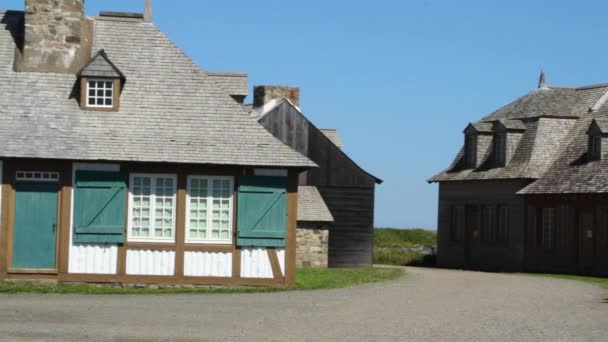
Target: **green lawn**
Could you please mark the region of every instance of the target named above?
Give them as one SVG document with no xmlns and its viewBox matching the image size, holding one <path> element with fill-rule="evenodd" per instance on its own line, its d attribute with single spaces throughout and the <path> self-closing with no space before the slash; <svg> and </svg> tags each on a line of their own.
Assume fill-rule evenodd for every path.
<svg viewBox="0 0 608 342">
<path fill-rule="evenodd" d="M 379 228 L 374 231 L 374 264 L 397 265 L 420 265 L 429 266 L 434 265 L 434 257 L 430 257 L 415 251 L 416 248 L 425 247 L 436 248 L 437 235 L 435 231 L 431 231 L 419 229 L 408 229 L 404 230 L 385 228 Z"/>
<path fill-rule="evenodd" d="M 96 295 L 111 294 L 202 294 L 243 293 L 253 293 L 319 289 L 340 288 L 355 286 L 370 283 L 396 279 L 404 275 L 403 270 L 394 268 L 367 268 L 345 269 L 323 269 L 303 268 L 297 270 L 297 285 L 290 287 L 183 287 L 151 289 L 147 288 L 124 288 L 90 285 L 70 285 L 66 284 L 48 285 L 39 285 L 23 283 L 0 282 L 0 293 L 24 293 L 79 294 L 92 294 Z"/>
</svg>

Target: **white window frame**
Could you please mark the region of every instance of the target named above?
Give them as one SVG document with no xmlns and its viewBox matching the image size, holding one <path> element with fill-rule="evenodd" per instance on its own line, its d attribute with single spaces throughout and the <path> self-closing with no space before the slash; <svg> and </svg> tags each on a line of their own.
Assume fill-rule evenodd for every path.
<svg viewBox="0 0 608 342">
<path fill-rule="evenodd" d="M 113 79 L 98 79 L 92 78 L 94 79 L 86 79 L 86 107 L 93 108 L 114 108 L 114 92 L 116 91 L 115 87 L 115 83 Z M 104 82 L 104 89 L 103 87 L 104 95 L 100 97 L 96 95 L 92 97 L 96 99 L 95 100 L 100 98 L 104 100 L 102 105 L 98 105 L 96 100 L 95 104 L 90 104 L 90 82 Z M 105 95 L 106 90 L 111 90 L 111 96 L 109 97 Z M 108 81 L 111 85 L 110 89 L 105 88 L 105 85 Z M 111 105 L 106 105 L 105 103 L 108 98 L 111 100 Z M 102 90 L 96 87 L 94 91 Z"/>
<path fill-rule="evenodd" d="M 59 182 L 60 177 L 59 172 L 51 171 L 17 171 L 15 174 L 15 178 L 17 181 L 34 182 Z"/>
<path fill-rule="evenodd" d="M 230 176 L 218 176 L 196 175 L 189 175 L 187 178 L 186 205 L 186 216 L 184 229 L 185 231 L 185 242 L 189 244 L 204 244 L 225 245 L 229 245 L 233 244 L 234 226 L 234 177 Z M 208 204 L 207 229 L 207 239 L 190 239 L 190 229 L 191 187 L 191 179 L 208 180 L 210 185 L 207 198 Z M 214 180 L 218 180 L 223 181 L 227 180 L 230 182 L 229 215 L 229 239 L 213 239 L 211 233 L 212 227 L 211 223 L 212 219 L 212 205 L 214 197 L 213 198 L 212 184 Z"/>
<path fill-rule="evenodd" d="M 160 243 L 175 243 L 176 239 L 176 228 L 177 206 L 177 175 L 173 174 L 158 174 L 136 173 L 130 173 L 129 178 L 128 213 L 128 242 L 135 242 Z M 169 178 L 173 179 L 173 192 L 172 201 L 173 205 L 172 232 L 172 236 L 165 238 L 152 236 L 150 237 L 132 236 L 133 221 L 133 211 L 134 207 L 133 202 L 133 194 L 134 178 L 136 177 L 146 177 L 151 178 L 150 209 L 150 234 L 153 235 L 155 230 L 156 192 L 156 180 L 159 178 Z"/>
</svg>

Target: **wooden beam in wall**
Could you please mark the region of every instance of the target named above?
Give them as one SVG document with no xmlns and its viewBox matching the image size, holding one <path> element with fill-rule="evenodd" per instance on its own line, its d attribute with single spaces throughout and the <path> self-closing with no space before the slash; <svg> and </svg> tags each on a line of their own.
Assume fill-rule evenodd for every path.
<svg viewBox="0 0 608 342">
<path fill-rule="evenodd" d="M 290 170 L 288 174 L 288 196 L 287 200 L 288 216 L 288 221 L 285 255 L 285 285 L 295 285 L 296 279 L 296 240 L 297 218 L 297 196 L 299 172 L 295 170 Z"/>
</svg>

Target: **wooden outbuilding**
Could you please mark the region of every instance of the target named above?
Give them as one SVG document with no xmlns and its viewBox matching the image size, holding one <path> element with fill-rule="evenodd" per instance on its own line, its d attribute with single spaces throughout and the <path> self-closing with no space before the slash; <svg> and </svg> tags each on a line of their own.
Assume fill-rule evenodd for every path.
<svg viewBox="0 0 608 342">
<path fill-rule="evenodd" d="M 375 197 L 375 186 L 383 181 L 364 170 L 343 151 L 341 141 L 336 130 L 323 130 L 316 127 L 303 113 L 299 108 L 300 92 L 298 88 L 274 86 L 257 86 L 254 90 L 254 107 L 247 108 L 251 116 L 282 142 L 314 161 L 320 167 L 301 173 L 299 180 L 300 186 L 312 186 L 317 188 L 334 219 L 329 230 L 329 258 L 328 263 L 330 267 L 348 267 L 371 266 L 373 258 L 373 244 Z"/>
</svg>

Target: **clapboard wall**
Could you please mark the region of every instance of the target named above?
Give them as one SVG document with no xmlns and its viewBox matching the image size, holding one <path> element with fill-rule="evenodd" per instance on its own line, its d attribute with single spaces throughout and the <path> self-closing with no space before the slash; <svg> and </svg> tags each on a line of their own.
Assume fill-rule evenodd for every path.
<svg viewBox="0 0 608 342">
<path fill-rule="evenodd" d="M 288 102 L 284 100 L 280 105 L 259 119 L 260 123 L 277 138 L 297 151 L 314 161 L 320 167 L 311 170 L 300 175 L 300 185 L 316 186 L 334 217 L 334 222 L 330 230 L 329 239 L 329 258 L 328 262 L 330 267 L 347 267 L 368 266 L 372 264 L 373 248 L 373 229 L 375 184 L 382 182 L 368 173 L 360 167 L 332 142 L 299 111 Z"/>
</svg>

